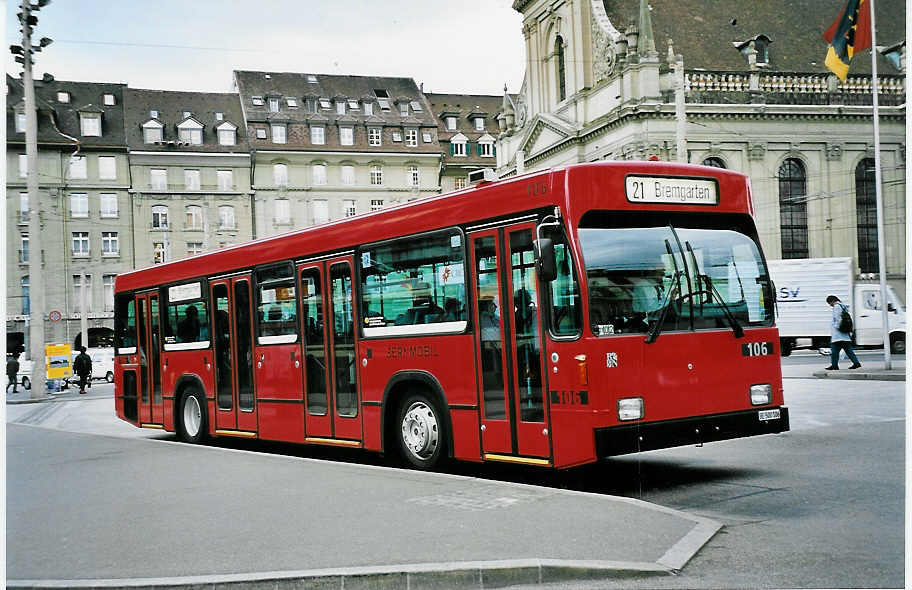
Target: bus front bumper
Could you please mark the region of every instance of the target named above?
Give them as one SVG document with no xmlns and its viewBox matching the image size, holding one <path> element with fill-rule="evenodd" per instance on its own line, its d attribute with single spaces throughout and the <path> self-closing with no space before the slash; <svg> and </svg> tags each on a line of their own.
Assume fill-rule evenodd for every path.
<svg viewBox="0 0 912 590">
<path fill-rule="evenodd" d="M 597 429 L 595 431 L 597 457 L 606 457 L 679 446 L 698 444 L 744 437 L 785 432 L 789 430 L 789 416 L 787 407 L 781 406 L 777 408 L 764 408 L 745 411 L 656 422 L 641 423 Z M 768 417 L 778 409 L 778 417 Z"/>
</svg>

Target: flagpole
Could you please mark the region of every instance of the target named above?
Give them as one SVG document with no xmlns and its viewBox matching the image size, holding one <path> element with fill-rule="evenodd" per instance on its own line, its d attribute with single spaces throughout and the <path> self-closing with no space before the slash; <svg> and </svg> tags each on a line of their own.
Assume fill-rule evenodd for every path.
<svg viewBox="0 0 912 590">
<path fill-rule="evenodd" d="M 875 178 L 878 247 L 878 262 L 883 335 L 884 343 L 884 369 L 891 370 L 891 357 L 889 327 L 889 301 L 887 297 L 886 282 L 886 265 L 885 246 L 884 213 L 880 152 L 879 119 L 879 88 L 876 58 L 877 53 L 874 0 L 868 0 L 869 4 L 871 33 L 871 48 L 873 115 Z"/>
</svg>

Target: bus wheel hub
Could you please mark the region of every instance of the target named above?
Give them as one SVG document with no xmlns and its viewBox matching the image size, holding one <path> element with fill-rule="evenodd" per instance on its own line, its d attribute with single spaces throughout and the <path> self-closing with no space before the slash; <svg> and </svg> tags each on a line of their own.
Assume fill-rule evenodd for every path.
<svg viewBox="0 0 912 590">
<path fill-rule="evenodd" d="M 436 451 L 439 441 L 437 420 L 432 409 L 426 404 L 422 402 L 415 402 L 408 408 L 403 417 L 401 427 L 403 439 L 407 448 L 417 457 L 426 458 L 432 455 Z"/>
</svg>

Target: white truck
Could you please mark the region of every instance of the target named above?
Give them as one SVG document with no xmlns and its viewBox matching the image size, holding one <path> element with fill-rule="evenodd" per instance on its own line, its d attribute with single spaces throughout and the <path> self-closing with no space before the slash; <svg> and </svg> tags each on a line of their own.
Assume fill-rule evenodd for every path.
<svg viewBox="0 0 912 590">
<path fill-rule="evenodd" d="M 827 295 L 834 295 L 849 306 L 852 313 L 856 336 L 856 345 L 881 347 L 884 342 L 879 283 L 856 282 L 852 258 L 817 258 L 805 259 L 767 260 L 770 275 L 776 290 L 777 314 L 776 323 L 779 330 L 782 356 L 788 356 L 794 348 L 823 348 L 829 346 L 832 311 L 826 300 Z M 905 353 L 905 307 L 892 288 L 887 286 L 889 329 L 889 342 L 893 353 Z"/>
</svg>

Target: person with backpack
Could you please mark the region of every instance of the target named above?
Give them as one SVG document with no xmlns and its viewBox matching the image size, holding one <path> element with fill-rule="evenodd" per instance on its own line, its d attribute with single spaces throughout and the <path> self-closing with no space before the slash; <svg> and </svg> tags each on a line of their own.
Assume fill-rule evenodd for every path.
<svg viewBox="0 0 912 590">
<path fill-rule="evenodd" d="M 18 353 L 8 354 L 6 368 L 8 379 L 6 390 L 8 394 L 10 385 L 13 385 L 13 393 L 17 393 L 18 375 L 20 367 L 18 360 Z"/>
<path fill-rule="evenodd" d="M 91 379 L 92 363 L 91 357 L 86 353 L 86 349 L 83 345 L 79 347 L 80 353 L 74 361 L 73 370 L 79 377 L 79 382 L 80 394 L 85 394 L 86 383 Z"/>
<path fill-rule="evenodd" d="M 825 301 L 832 307 L 831 336 L 830 348 L 831 352 L 831 364 L 825 370 L 839 370 L 838 362 L 840 350 L 844 350 L 847 356 L 853 363 L 848 369 L 857 369 L 862 366 L 858 360 L 852 348 L 853 333 L 854 331 L 852 317 L 847 306 L 840 301 L 835 295 L 829 295 Z"/>
</svg>

